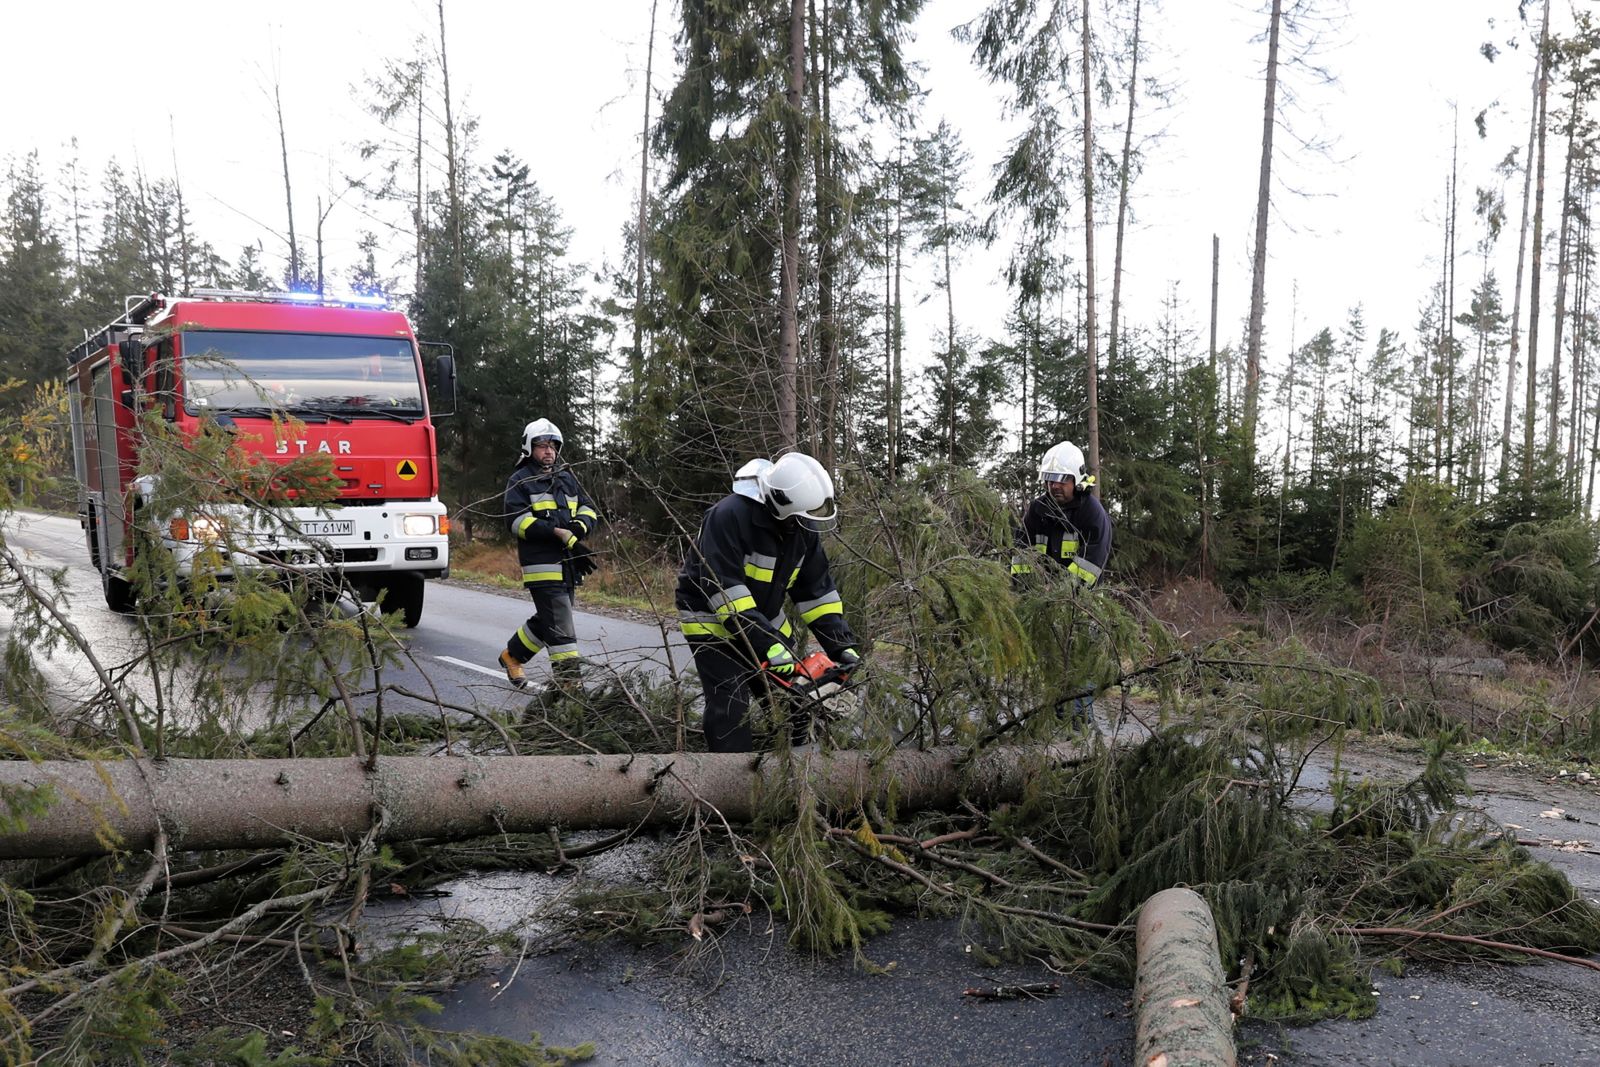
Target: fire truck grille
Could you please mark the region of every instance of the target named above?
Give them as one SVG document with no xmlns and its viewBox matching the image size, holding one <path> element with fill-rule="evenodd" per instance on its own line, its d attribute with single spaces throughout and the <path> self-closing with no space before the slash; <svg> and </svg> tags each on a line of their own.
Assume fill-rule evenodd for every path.
<svg viewBox="0 0 1600 1067">
<path fill-rule="evenodd" d="M 317 550 L 279 550 L 260 553 L 263 561 L 269 564 L 293 567 L 314 566 L 328 564 L 336 565 L 346 563 L 375 562 L 378 558 L 378 548 L 354 548 L 346 550 L 337 549 Z"/>
</svg>

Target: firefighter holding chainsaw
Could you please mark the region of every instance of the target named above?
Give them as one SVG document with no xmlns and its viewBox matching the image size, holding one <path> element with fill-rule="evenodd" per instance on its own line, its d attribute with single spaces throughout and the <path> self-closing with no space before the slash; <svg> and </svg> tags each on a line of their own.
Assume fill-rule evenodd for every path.
<svg viewBox="0 0 1600 1067">
<path fill-rule="evenodd" d="M 785 603 L 787 599 L 844 675 L 861 660 L 818 534 L 832 528 L 836 520 L 833 481 L 827 470 L 811 456 L 792 451 L 755 473 L 755 494 L 731 493 L 710 508 L 680 570 L 675 598 L 682 631 L 691 649 L 705 695 L 704 730 L 709 751 L 752 751 L 756 744 L 748 712 L 752 698 L 792 689 L 808 680 Z"/>
</svg>

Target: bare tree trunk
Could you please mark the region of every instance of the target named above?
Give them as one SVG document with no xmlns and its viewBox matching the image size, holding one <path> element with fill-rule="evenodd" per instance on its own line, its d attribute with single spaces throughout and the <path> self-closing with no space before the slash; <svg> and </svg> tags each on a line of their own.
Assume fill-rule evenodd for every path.
<svg viewBox="0 0 1600 1067">
<path fill-rule="evenodd" d="M 192 281 L 189 271 L 192 258 L 187 228 L 186 212 L 182 189 L 181 176 L 176 151 L 176 140 L 175 127 L 169 115 L 169 129 L 172 145 L 173 174 L 180 256 L 180 273 L 183 291 L 187 293 L 192 287 Z M 76 203 L 76 188 L 73 193 Z"/>
<path fill-rule="evenodd" d="M 1545 0 L 1539 45 L 1538 101 L 1534 120 L 1537 140 L 1534 186 L 1532 241 L 1532 259 L 1529 284 L 1529 334 L 1526 403 L 1524 415 L 1524 439 L 1523 476 L 1525 484 L 1531 486 L 1534 462 L 1533 455 L 1537 406 L 1537 380 L 1539 317 L 1541 276 L 1543 207 L 1546 143 L 1546 116 L 1548 84 L 1548 38 L 1549 0 Z"/>
<path fill-rule="evenodd" d="M 1560 368 L 1565 319 L 1568 264 L 1568 244 L 1572 211 L 1571 199 L 1575 158 L 1575 133 L 1582 99 L 1575 88 L 1569 117 L 1558 242 L 1557 284 L 1552 355 L 1552 380 L 1549 401 L 1549 424 L 1546 443 L 1553 454 L 1558 450 L 1561 401 Z M 1577 370 L 1574 358 L 1572 389 L 1577 390 Z M 1565 471 L 1566 479 L 1571 480 L 1570 458 Z"/>
<path fill-rule="evenodd" d="M 1455 450 L 1457 355 L 1454 332 L 1455 320 L 1454 303 L 1456 274 L 1458 214 L 1458 137 L 1453 137 L 1452 152 L 1452 164 L 1448 193 L 1448 215 L 1444 289 L 1441 299 L 1444 313 L 1443 333 L 1444 347 L 1442 365 L 1444 376 L 1445 403 L 1444 408 L 1444 470 L 1447 485 L 1458 484 Z"/>
<path fill-rule="evenodd" d="M 1600 399 L 1597 399 L 1595 408 L 1591 410 L 1592 432 L 1588 470 L 1587 486 L 1584 496 L 1584 515 L 1592 514 L 1597 466 L 1600 467 Z"/>
<path fill-rule="evenodd" d="M 1031 453 L 1030 417 L 1031 411 L 1029 404 L 1032 367 L 1036 365 L 1038 357 L 1037 342 L 1040 315 L 1038 298 L 1034 298 L 1035 315 L 1034 320 L 1034 328 L 1021 348 L 1020 384 L 1021 388 L 1019 450 L 1024 457 L 1029 457 Z"/>
<path fill-rule="evenodd" d="M 80 164 L 78 138 L 74 135 L 70 140 L 72 157 L 68 165 L 72 211 L 74 254 L 74 290 L 81 295 L 84 261 L 83 232 L 83 217 L 80 204 L 80 195 L 83 190 L 80 181 Z M 174 168 L 176 176 L 176 160 L 174 160 Z"/>
<path fill-rule="evenodd" d="M 953 464 L 956 459 L 956 394 L 955 365 L 956 329 L 953 301 L 953 278 L 949 216 L 950 187 L 945 183 L 941 203 L 941 223 L 943 236 L 944 286 L 947 297 L 947 379 L 946 383 L 947 403 L 947 458 Z"/>
<path fill-rule="evenodd" d="M 1438 330 L 1434 343 L 1433 459 L 1434 478 L 1444 478 L 1448 483 L 1446 442 L 1447 430 L 1446 392 L 1449 362 L 1454 355 L 1449 346 L 1447 295 L 1450 283 L 1451 239 L 1450 226 L 1452 211 L 1447 207 L 1441 261 L 1441 275 L 1438 293 Z M 1451 185 L 1447 180 L 1446 193 L 1447 205 L 1451 202 Z"/>
<path fill-rule="evenodd" d="M 897 478 L 900 468 L 904 410 L 903 357 L 904 322 L 902 289 L 903 241 L 903 136 L 897 152 L 895 168 L 896 180 L 893 258 L 893 324 L 892 335 L 893 371 L 892 410 L 890 424 L 892 430 L 890 475 Z"/>
<path fill-rule="evenodd" d="M 266 848 L 301 840 L 338 841 L 368 830 L 378 808 L 387 813 L 384 840 L 542 832 L 552 824 L 571 829 L 674 824 L 694 810 L 713 810 L 735 824 L 755 818 L 761 783 L 801 775 L 823 804 L 849 810 L 893 796 L 902 812 L 949 806 L 970 792 L 1000 800 L 1017 797 L 1041 758 L 1073 758 L 1072 748 L 994 746 L 975 760 L 965 748 L 900 749 L 885 757 L 845 751 L 788 761 L 752 760 L 747 753 L 708 754 L 455 757 L 377 757 L 370 772 L 362 760 L 347 758 L 0 762 L 0 789 L 49 787 L 60 800 L 42 814 L 0 830 L 0 859 L 104 854 L 113 840 L 123 849 L 147 850 L 164 827 L 175 850 Z"/>
<path fill-rule="evenodd" d="M 1119 196 L 1116 229 L 1113 280 L 1108 341 L 1108 370 L 1116 364 L 1120 347 L 1119 324 L 1125 229 L 1130 181 L 1132 132 L 1134 123 L 1140 46 L 1142 0 L 1135 0 L 1134 18 L 1131 44 L 1132 52 L 1128 94 L 1128 105 L 1119 177 Z"/>
<path fill-rule="evenodd" d="M 457 315 L 461 313 L 464 296 L 464 248 L 457 149 L 453 119 L 451 88 L 448 70 L 444 0 L 437 0 L 440 32 L 440 60 L 447 143 L 447 164 L 448 196 L 451 212 L 453 271 L 456 283 Z"/>
<path fill-rule="evenodd" d="M 1600 467 L 1600 407 L 1593 414 L 1593 424 L 1587 486 L 1584 498 L 1584 514 L 1591 514 L 1594 500 L 1594 489 L 1597 467 Z"/>
<path fill-rule="evenodd" d="M 783 451 L 795 449 L 798 443 L 798 369 L 799 347 L 798 322 L 799 242 L 799 210 L 802 191 L 803 109 L 805 86 L 805 0 L 791 0 L 789 27 L 789 84 L 786 92 L 785 141 L 781 235 L 779 371 L 777 392 L 779 445 Z"/>
<path fill-rule="evenodd" d="M 1502 433 L 1502 469 L 1509 469 L 1511 456 L 1512 426 L 1521 341 L 1522 292 L 1525 273 L 1527 243 L 1532 196 L 1533 160 L 1538 126 L 1537 117 L 1544 58 L 1541 50 L 1537 57 L 1532 85 L 1532 103 L 1527 151 L 1524 161 L 1524 179 L 1523 202 L 1519 231 L 1518 253 L 1514 292 Z"/>
<path fill-rule="evenodd" d="M 1215 402 L 1219 397 L 1219 384 L 1217 378 L 1217 350 L 1218 304 L 1220 269 L 1220 238 L 1214 233 L 1212 243 L 1212 272 L 1209 341 L 1209 371 L 1213 402 L 1202 415 L 1201 444 L 1199 448 L 1202 492 L 1200 562 L 1201 574 L 1208 579 L 1212 577 L 1212 563 L 1210 554 L 1212 517 L 1214 493 L 1213 455 L 1221 412 Z"/>
<path fill-rule="evenodd" d="M 820 119 L 814 162 L 816 217 L 818 236 L 818 332 L 821 350 L 822 397 L 824 406 L 820 438 L 822 463 L 831 469 L 835 465 L 841 388 L 841 362 L 835 313 L 835 295 L 838 252 L 838 192 L 834 166 L 834 132 L 831 125 L 832 28 L 830 4 L 823 4 L 821 28 L 815 28 L 817 14 L 814 1 L 810 4 L 814 38 L 821 46 L 813 50 L 812 107 Z"/>
<path fill-rule="evenodd" d="M 1289 358 L 1286 381 L 1285 429 L 1286 433 L 1282 470 L 1282 483 L 1278 496 L 1278 520 L 1276 526 L 1276 553 L 1278 570 L 1282 570 L 1282 539 L 1286 501 L 1290 493 L 1291 483 L 1294 472 L 1292 460 L 1294 448 L 1293 424 L 1297 361 L 1296 339 L 1298 286 L 1296 281 L 1293 288 Z"/>
<path fill-rule="evenodd" d="M 658 1 L 652 0 L 644 89 L 644 101 L 641 140 L 641 171 L 636 236 L 636 283 L 633 314 L 633 346 L 630 356 L 630 390 L 632 401 L 636 405 L 641 397 L 644 372 L 643 333 L 648 236 L 649 174 L 650 154 L 649 139 L 653 65 L 653 51 Z"/>
<path fill-rule="evenodd" d="M 1218 302 L 1220 270 L 1220 238 L 1214 233 L 1212 244 L 1212 273 L 1209 338 L 1209 365 L 1214 378 L 1216 373 L 1217 354 Z"/>
<path fill-rule="evenodd" d="M 1573 319 L 1574 323 L 1572 342 L 1574 377 L 1572 393 L 1572 423 L 1569 445 L 1568 465 L 1574 501 L 1584 500 L 1587 514 L 1587 502 L 1581 492 L 1581 446 L 1586 433 L 1589 410 L 1584 401 L 1584 394 L 1589 376 L 1586 344 L 1592 259 L 1590 244 L 1591 172 L 1590 161 L 1586 151 L 1579 180 L 1581 204 L 1578 214 L 1578 227 L 1573 239 L 1577 263 L 1577 279 Z"/>
<path fill-rule="evenodd" d="M 298 289 L 301 282 L 299 255 L 292 202 L 292 188 L 286 142 L 286 135 L 279 82 L 275 72 L 274 78 L 273 93 L 274 103 L 280 137 L 280 148 L 286 199 L 286 211 L 288 226 L 288 240 L 290 252 L 290 289 Z"/>
<path fill-rule="evenodd" d="M 885 458 L 888 470 L 892 473 L 896 463 L 896 431 L 894 421 L 895 380 L 894 341 L 895 310 L 893 296 L 894 233 L 890 205 L 886 199 L 883 212 L 884 246 L 884 412 L 887 434 Z M 890 164 L 885 163 L 886 175 Z"/>
<path fill-rule="evenodd" d="M 319 193 L 317 200 L 317 218 L 315 234 L 316 254 L 316 292 L 320 298 L 325 294 L 324 271 L 324 265 L 323 226 L 326 216 L 322 208 L 322 201 Z"/>
<path fill-rule="evenodd" d="M 1098 366 L 1095 284 L 1094 227 L 1093 193 L 1094 189 L 1092 106 L 1090 59 L 1091 51 L 1090 0 L 1082 0 L 1082 53 L 1083 133 L 1086 303 L 1085 307 L 1087 420 L 1088 460 L 1091 472 L 1098 477 L 1093 491 L 1098 496 L 1100 492 L 1098 478 L 1101 473 L 1100 439 L 1098 421 Z"/>
<path fill-rule="evenodd" d="M 421 294 L 423 282 L 425 251 L 425 216 L 423 162 L 423 148 L 424 144 L 423 129 L 425 111 L 422 84 L 420 79 L 416 86 L 417 102 L 417 129 L 415 155 L 415 195 L 414 218 L 416 249 L 414 294 Z M 471 533 L 471 517 L 469 512 L 467 527 L 469 538 Z"/>
<path fill-rule="evenodd" d="M 1261 159 L 1259 173 L 1251 299 L 1246 342 L 1246 371 L 1244 387 L 1243 440 L 1247 485 L 1253 481 L 1256 430 L 1259 402 L 1262 332 L 1264 315 L 1268 225 L 1271 188 L 1272 143 L 1276 117 L 1275 102 L 1278 56 L 1282 9 L 1282 0 L 1272 0 L 1269 28 Z"/>
<path fill-rule="evenodd" d="M 1487 331 L 1480 326 L 1476 331 L 1477 339 L 1470 394 L 1472 415 L 1470 429 L 1472 453 L 1472 461 L 1466 473 L 1473 486 L 1473 503 L 1480 503 L 1483 490 L 1484 453 L 1487 447 L 1486 377 L 1489 352 Z M 1485 242 L 1479 292 L 1487 293 L 1490 268 L 1489 246 Z"/>
</svg>

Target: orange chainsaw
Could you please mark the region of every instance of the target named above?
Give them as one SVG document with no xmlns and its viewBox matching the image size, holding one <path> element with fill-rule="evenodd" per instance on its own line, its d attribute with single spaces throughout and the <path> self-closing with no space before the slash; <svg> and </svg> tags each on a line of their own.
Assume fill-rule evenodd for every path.
<svg viewBox="0 0 1600 1067">
<path fill-rule="evenodd" d="M 791 676 L 787 679 L 770 674 L 766 675 L 790 694 L 794 704 L 791 715 L 791 735 L 797 745 L 813 740 L 817 725 L 836 719 L 851 706 L 854 698 L 846 692 L 850 689 L 851 669 L 836 662 L 824 652 L 818 651 L 806 656 L 797 663 Z M 833 702 L 844 693 L 844 701 Z"/>
<path fill-rule="evenodd" d="M 822 700 L 844 689 L 848 684 L 851 673 L 850 668 L 840 665 L 824 652 L 816 650 L 796 663 L 792 675 L 786 678 L 772 673 L 768 670 L 770 663 L 765 661 L 760 665 L 773 682 L 799 696 L 813 700 Z"/>
</svg>

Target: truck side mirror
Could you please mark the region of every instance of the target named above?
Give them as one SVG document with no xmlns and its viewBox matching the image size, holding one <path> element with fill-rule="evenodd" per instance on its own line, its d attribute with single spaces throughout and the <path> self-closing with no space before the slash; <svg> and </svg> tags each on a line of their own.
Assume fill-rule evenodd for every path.
<svg viewBox="0 0 1600 1067">
<path fill-rule="evenodd" d="M 439 350 L 434 359 L 433 388 L 435 402 L 431 409 L 431 417 L 436 419 L 456 414 L 457 405 L 457 378 L 452 345 L 440 342 L 419 342 L 419 348 Z"/>
<path fill-rule="evenodd" d="M 124 338 L 118 344 L 119 358 L 126 379 L 135 380 L 141 379 L 145 371 L 144 360 L 144 348 L 137 338 Z"/>
</svg>

